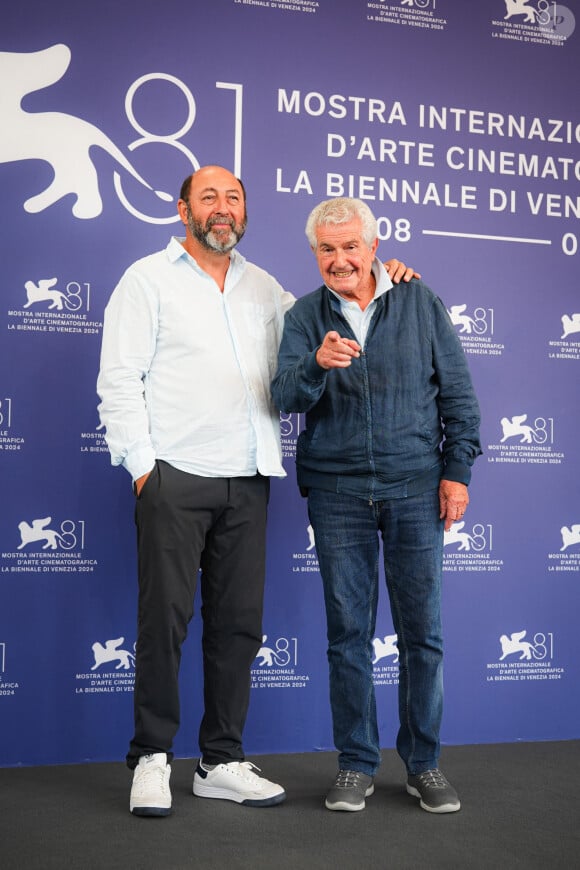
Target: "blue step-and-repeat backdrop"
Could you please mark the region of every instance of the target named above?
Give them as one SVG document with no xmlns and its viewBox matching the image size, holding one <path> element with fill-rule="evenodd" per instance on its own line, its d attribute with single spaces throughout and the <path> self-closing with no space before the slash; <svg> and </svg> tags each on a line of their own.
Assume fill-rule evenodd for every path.
<svg viewBox="0 0 580 870">
<path fill-rule="evenodd" d="M 483 455 L 475 466 L 469 513 L 446 534 L 444 555 L 446 666 L 446 707 L 442 735 L 444 744 L 580 738 L 578 619 L 580 612 L 579 381 L 580 367 L 580 4 L 534 0 L 201 0 L 195 2 L 11 3 L 0 14 L 0 494 L 0 764 L 7 766 L 122 759 L 131 733 L 136 611 L 136 575 L 132 491 L 127 472 L 111 467 L 97 415 L 95 386 L 105 303 L 127 264 L 164 246 L 182 227 L 176 220 L 176 196 L 183 178 L 203 163 L 221 163 L 243 176 L 249 194 L 249 228 L 240 250 L 299 296 L 319 286 L 319 274 L 303 233 L 306 216 L 319 200 L 341 194 L 366 200 L 379 219 L 382 259 L 395 256 L 414 266 L 445 302 L 468 358 L 483 411 Z M 282 415 L 281 428 L 287 478 L 272 483 L 264 644 L 253 666 L 253 692 L 246 734 L 248 754 L 332 749 L 321 581 L 304 503 L 294 484 L 294 453 L 301 417 Z M 397 647 L 385 593 L 374 640 L 376 685 L 383 746 L 392 748 L 396 729 Z M 201 703 L 198 613 L 184 649 L 182 726 L 175 749 L 178 756 L 194 756 Z"/>
</svg>

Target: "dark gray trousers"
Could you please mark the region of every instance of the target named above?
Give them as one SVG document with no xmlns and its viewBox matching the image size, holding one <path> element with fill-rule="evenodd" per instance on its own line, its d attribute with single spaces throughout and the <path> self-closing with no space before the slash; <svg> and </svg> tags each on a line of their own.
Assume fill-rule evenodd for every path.
<svg viewBox="0 0 580 870">
<path fill-rule="evenodd" d="M 203 629 L 204 714 L 199 731 L 199 744 L 204 762 L 213 764 L 244 759 L 242 736 L 250 697 L 250 668 L 262 641 L 262 618 L 265 569 L 265 531 L 270 479 L 261 476 L 230 478 L 206 478 L 182 472 L 159 460 L 137 499 L 135 517 L 137 527 L 139 591 L 134 700 L 135 732 L 127 757 L 127 765 L 133 769 L 142 755 L 163 751 L 172 759 L 172 744 L 180 722 L 178 678 L 182 647 L 193 612 L 193 603 L 200 569 Z"/>
</svg>

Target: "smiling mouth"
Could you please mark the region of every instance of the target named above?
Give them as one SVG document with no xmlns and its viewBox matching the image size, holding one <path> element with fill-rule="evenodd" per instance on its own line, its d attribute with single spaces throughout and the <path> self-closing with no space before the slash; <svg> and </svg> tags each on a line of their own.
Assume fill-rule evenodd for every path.
<svg viewBox="0 0 580 870">
<path fill-rule="evenodd" d="M 334 277 L 339 278 L 345 278 L 350 276 L 353 274 L 353 270 L 348 270 L 350 271 L 336 271 L 333 273 Z"/>
<path fill-rule="evenodd" d="M 213 217 L 208 220 L 206 225 L 210 230 L 215 228 L 222 229 L 225 227 L 230 228 L 234 228 L 234 220 L 225 216 L 218 217 Z"/>
</svg>

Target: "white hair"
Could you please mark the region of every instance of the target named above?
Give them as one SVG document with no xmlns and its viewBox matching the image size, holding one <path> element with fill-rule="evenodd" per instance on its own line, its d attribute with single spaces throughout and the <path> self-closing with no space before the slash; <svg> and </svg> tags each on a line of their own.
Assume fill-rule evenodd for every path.
<svg viewBox="0 0 580 870">
<path fill-rule="evenodd" d="M 355 219 L 360 219 L 362 226 L 362 237 L 370 248 L 377 237 L 377 221 L 368 205 L 359 199 L 342 197 L 327 200 L 320 203 L 311 211 L 306 223 L 305 232 L 311 247 L 315 250 L 317 246 L 316 231 L 320 225 L 336 225 L 350 222 Z"/>
</svg>

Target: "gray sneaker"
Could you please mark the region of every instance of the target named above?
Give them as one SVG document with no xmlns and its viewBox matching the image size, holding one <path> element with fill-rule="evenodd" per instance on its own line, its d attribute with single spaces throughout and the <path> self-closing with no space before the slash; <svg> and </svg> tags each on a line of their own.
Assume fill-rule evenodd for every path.
<svg viewBox="0 0 580 870">
<path fill-rule="evenodd" d="M 421 808 L 432 813 L 449 813 L 458 811 L 460 807 L 460 802 L 456 792 L 439 769 L 432 769 L 417 775 L 408 775 L 406 791 L 411 795 L 419 798 Z"/>
<path fill-rule="evenodd" d="M 374 790 L 373 778 L 361 772 L 348 770 L 339 770 L 333 785 L 326 796 L 325 805 L 328 810 L 359 811 L 365 809 L 365 798 L 373 794 Z"/>
</svg>

